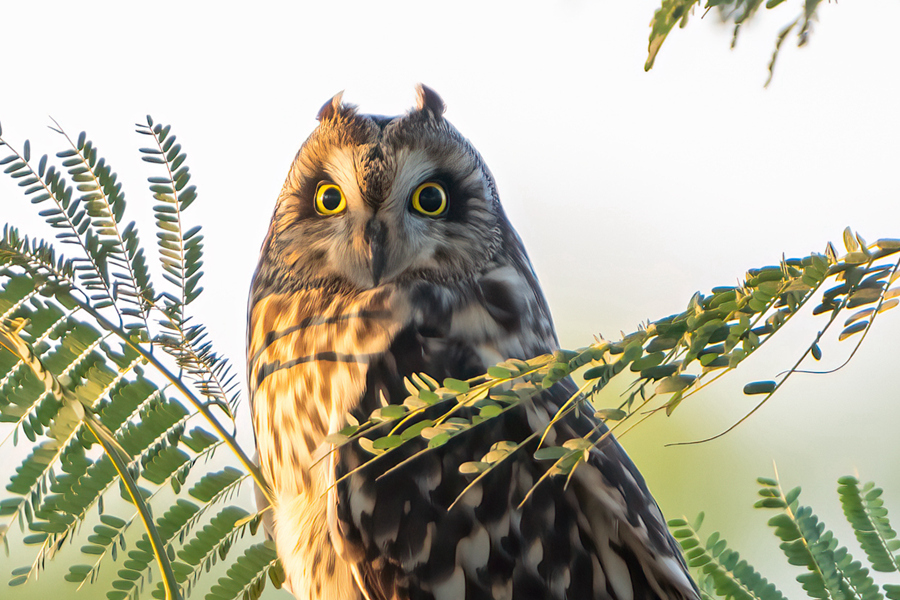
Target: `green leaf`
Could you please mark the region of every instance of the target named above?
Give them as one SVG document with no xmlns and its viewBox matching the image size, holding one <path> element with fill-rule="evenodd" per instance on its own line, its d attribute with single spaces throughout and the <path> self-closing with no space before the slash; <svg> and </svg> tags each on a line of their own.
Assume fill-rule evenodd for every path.
<svg viewBox="0 0 900 600">
<path fill-rule="evenodd" d="M 487 373 L 491 378 L 498 379 L 510 379 L 513 375 L 513 371 L 507 368 L 495 365 L 488 368 Z"/>
<path fill-rule="evenodd" d="M 629 367 L 631 371 L 636 372 L 642 371 L 649 368 L 658 366 L 665 359 L 665 354 L 661 351 L 657 352 L 651 353 L 637 360 L 633 361 Z"/>
<path fill-rule="evenodd" d="M 656 393 L 672 393 L 680 391 L 688 387 L 696 380 L 696 376 L 688 374 L 681 374 L 667 377 L 658 384 L 656 389 Z"/>
<path fill-rule="evenodd" d="M 556 446 L 549 446 L 547 447 L 542 447 L 535 451 L 534 456 L 535 460 L 553 460 L 555 461 L 572 452 L 567 448 Z"/>
<path fill-rule="evenodd" d="M 770 394 L 774 391 L 777 385 L 775 381 L 757 381 L 745 385 L 742 392 L 746 395 Z"/>
<path fill-rule="evenodd" d="M 470 386 L 468 382 L 456 379 L 451 378 L 447 378 L 443 380 L 442 386 L 454 392 L 462 394 L 466 393 L 470 390 Z"/>
<path fill-rule="evenodd" d="M 628 415 L 625 411 L 620 409 L 607 408 L 598 410 L 594 413 L 595 417 L 605 420 L 618 421 L 623 419 Z"/>
<path fill-rule="evenodd" d="M 376 439 L 373 442 L 373 448 L 377 450 L 384 450 L 397 447 L 404 442 L 403 438 L 399 435 L 391 435 Z"/>
</svg>

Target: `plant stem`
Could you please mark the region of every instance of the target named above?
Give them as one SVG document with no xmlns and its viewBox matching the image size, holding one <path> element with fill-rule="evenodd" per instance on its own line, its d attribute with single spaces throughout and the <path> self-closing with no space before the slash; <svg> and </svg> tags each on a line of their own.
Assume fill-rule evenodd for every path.
<svg viewBox="0 0 900 600">
<path fill-rule="evenodd" d="M 16 333 L 0 323 L 0 345 L 6 348 L 27 364 L 44 385 L 47 391 L 63 405 L 68 405 L 99 442 L 114 465 L 132 500 L 139 511 L 163 577 L 167 600 L 181 600 L 180 593 L 165 546 L 154 523 L 149 509 L 128 469 L 127 463 L 122 460 L 122 455 L 127 455 L 114 436 L 95 416 L 90 406 L 86 406 L 68 389 L 62 386 L 57 378 L 48 370 L 34 353 L 33 348 Z"/>
<path fill-rule="evenodd" d="M 181 596 L 170 561 L 166 552 L 165 544 L 159 534 L 158 530 L 155 526 L 148 507 L 144 500 L 136 483 L 128 470 L 128 466 L 120 454 L 121 448 L 112 435 L 94 416 L 90 411 L 86 411 L 83 420 L 85 425 L 98 441 L 113 464 L 139 513 L 153 548 L 156 560 L 162 573 L 167 600 L 181 600 Z"/>
</svg>

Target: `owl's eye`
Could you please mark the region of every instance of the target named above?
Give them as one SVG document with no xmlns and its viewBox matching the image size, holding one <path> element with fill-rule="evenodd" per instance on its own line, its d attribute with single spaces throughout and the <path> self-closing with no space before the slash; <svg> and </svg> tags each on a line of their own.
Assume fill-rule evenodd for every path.
<svg viewBox="0 0 900 600">
<path fill-rule="evenodd" d="M 413 193 L 411 202 L 414 209 L 424 215 L 433 217 L 438 216 L 445 212 L 448 204 L 448 199 L 446 191 L 439 183 L 433 182 L 426 182 L 417 187 Z"/>
<path fill-rule="evenodd" d="M 322 215 L 331 215 L 336 214 L 342 211 L 346 208 L 346 199 L 340 187 L 334 184 L 326 183 L 320 183 L 316 191 L 315 200 L 315 207 L 318 213 Z"/>
</svg>

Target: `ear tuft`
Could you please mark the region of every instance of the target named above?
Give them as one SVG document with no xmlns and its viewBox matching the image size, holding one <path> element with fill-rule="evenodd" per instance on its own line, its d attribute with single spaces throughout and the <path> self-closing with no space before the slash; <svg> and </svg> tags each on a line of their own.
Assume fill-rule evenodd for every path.
<svg viewBox="0 0 900 600">
<path fill-rule="evenodd" d="M 332 119 L 343 112 L 342 98 L 344 91 L 342 90 L 335 95 L 321 107 L 317 115 L 317 120 L 321 122 Z"/>
<path fill-rule="evenodd" d="M 416 86 L 417 100 L 417 110 L 430 112 L 436 118 L 441 116 L 446 111 L 446 105 L 439 95 L 432 89 L 420 83 Z"/>
</svg>

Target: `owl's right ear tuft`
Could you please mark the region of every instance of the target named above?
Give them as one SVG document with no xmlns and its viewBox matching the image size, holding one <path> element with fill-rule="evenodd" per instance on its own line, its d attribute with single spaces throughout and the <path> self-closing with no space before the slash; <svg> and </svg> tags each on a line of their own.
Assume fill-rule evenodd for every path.
<svg viewBox="0 0 900 600">
<path fill-rule="evenodd" d="M 440 118 L 446 110 L 446 105 L 439 95 L 432 89 L 420 83 L 416 86 L 417 100 L 417 110 L 430 112 L 435 118 Z"/>
<path fill-rule="evenodd" d="M 321 122 L 333 119 L 337 116 L 353 108 L 352 106 L 344 106 L 342 102 L 342 98 L 344 91 L 342 90 L 335 95 L 321 107 L 317 115 L 317 120 Z"/>
</svg>

